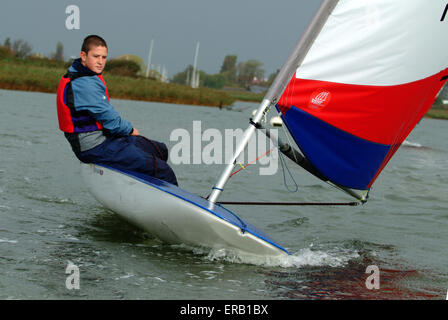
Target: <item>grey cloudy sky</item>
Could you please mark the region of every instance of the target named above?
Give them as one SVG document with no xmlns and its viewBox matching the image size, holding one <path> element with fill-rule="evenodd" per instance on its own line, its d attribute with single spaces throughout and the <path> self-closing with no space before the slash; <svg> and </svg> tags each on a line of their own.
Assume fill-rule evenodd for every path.
<svg viewBox="0 0 448 320">
<path fill-rule="evenodd" d="M 0 43 L 10 36 L 11 40 L 24 39 L 33 46 L 33 51 L 47 55 L 55 51 L 57 41 L 63 42 L 65 57 L 78 56 L 82 40 L 87 34 L 98 34 L 105 38 L 109 47 L 109 57 L 114 57 L 124 54 L 135 54 L 147 61 L 150 42 L 154 38 L 152 63 L 156 65 L 165 65 L 170 78 L 176 73 L 184 70 L 186 66 L 193 63 L 196 42 L 200 41 L 198 68 L 210 74 L 219 72 L 225 55 L 236 54 L 239 62 L 254 59 L 263 62 L 266 76 L 281 67 L 320 4 L 321 0 L 147 0 L 33 0 L 2 0 L 0 8 Z M 68 30 L 64 24 L 68 16 L 65 12 L 68 5 L 77 5 L 80 10 L 80 30 Z"/>
</svg>

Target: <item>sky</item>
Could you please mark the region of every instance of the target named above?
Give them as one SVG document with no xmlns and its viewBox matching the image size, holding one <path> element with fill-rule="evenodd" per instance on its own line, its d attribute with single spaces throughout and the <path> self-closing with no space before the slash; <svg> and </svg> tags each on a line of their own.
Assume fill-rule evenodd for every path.
<svg viewBox="0 0 448 320">
<path fill-rule="evenodd" d="M 147 62 L 150 43 L 154 39 L 154 44 L 151 64 L 165 66 L 169 77 L 184 70 L 188 65 L 193 64 L 196 42 L 200 42 L 197 68 L 211 74 L 218 73 L 225 56 L 231 54 L 237 55 L 237 63 L 253 59 L 262 61 L 266 77 L 281 67 L 320 5 L 321 0 L 151 0 L 2 0 L 0 7 L 0 45 L 9 37 L 12 41 L 22 39 L 31 44 L 35 53 L 41 53 L 47 56 L 56 51 L 57 41 L 63 42 L 65 59 L 74 56 L 78 57 L 83 38 L 90 34 L 98 34 L 106 40 L 109 50 L 109 58 L 117 57 L 123 54 L 135 54 Z M 66 8 L 72 4 L 79 8 L 79 29 L 67 30 L 66 21 L 70 14 L 66 13 Z"/>
</svg>

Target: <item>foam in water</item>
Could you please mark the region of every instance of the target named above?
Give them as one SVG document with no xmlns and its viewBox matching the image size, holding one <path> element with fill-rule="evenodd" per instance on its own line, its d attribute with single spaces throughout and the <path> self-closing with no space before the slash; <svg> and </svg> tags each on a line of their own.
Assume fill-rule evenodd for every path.
<svg viewBox="0 0 448 320">
<path fill-rule="evenodd" d="M 223 260 L 234 263 L 244 263 L 271 267 L 298 268 L 306 266 L 323 266 L 338 267 L 343 266 L 350 260 L 359 257 L 358 252 L 328 252 L 319 250 L 315 251 L 308 248 L 304 248 L 293 254 L 286 256 L 276 256 L 276 257 L 252 255 L 240 252 L 239 253 L 224 249 L 212 250 L 207 254 L 207 259 L 214 260 Z"/>
<path fill-rule="evenodd" d="M 413 142 L 406 140 L 403 142 L 403 146 L 413 147 L 415 148 L 419 148 L 424 147 L 419 143 Z"/>
<path fill-rule="evenodd" d="M 2 239 L 0 239 L 0 242 L 9 243 L 15 244 L 19 242 L 16 240 Z"/>
<path fill-rule="evenodd" d="M 192 247 L 184 245 L 177 245 L 172 248 L 181 248 L 191 250 L 194 254 L 203 255 L 206 260 L 213 261 L 224 261 L 232 263 L 249 264 L 270 267 L 297 268 L 308 266 L 321 266 L 340 267 L 345 265 L 351 260 L 359 257 L 359 253 L 355 251 L 344 249 L 335 249 L 327 251 L 321 250 L 313 250 L 309 248 L 305 248 L 301 249 L 297 252 L 290 255 L 270 256 L 260 256 L 232 249 L 215 249 Z"/>
</svg>

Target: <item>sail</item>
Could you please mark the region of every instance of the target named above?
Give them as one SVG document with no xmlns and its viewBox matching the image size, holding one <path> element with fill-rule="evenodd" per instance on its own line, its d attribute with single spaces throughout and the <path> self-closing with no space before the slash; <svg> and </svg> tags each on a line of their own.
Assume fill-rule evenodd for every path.
<svg viewBox="0 0 448 320">
<path fill-rule="evenodd" d="M 281 113 L 283 121 L 304 155 L 321 174 L 336 184 L 348 188 L 363 190 L 369 189 L 401 144 L 432 105 L 438 93 L 448 78 L 448 20 L 446 16 L 447 0 L 340 0 L 329 15 L 302 62 L 295 72 L 277 102 L 277 108 Z"/>
</svg>

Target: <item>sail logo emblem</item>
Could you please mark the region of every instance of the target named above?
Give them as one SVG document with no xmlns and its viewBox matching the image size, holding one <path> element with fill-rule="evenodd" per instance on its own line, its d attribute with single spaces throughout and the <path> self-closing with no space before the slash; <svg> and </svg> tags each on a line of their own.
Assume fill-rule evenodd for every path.
<svg viewBox="0 0 448 320">
<path fill-rule="evenodd" d="M 321 90 L 316 90 L 311 96 L 311 103 L 312 107 L 319 108 L 319 109 L 324 107 L 327 106 L 331 99 L 331 93 L 327 91 L 323 90 L 319 89 Z"/>
</svg>

